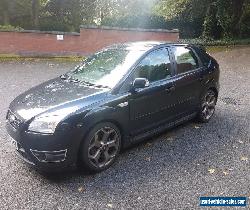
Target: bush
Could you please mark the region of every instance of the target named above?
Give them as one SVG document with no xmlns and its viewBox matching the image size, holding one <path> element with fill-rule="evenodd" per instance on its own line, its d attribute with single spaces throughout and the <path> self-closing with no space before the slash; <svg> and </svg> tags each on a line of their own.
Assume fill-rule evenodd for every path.
<svg viewBox="0 0 250 210">
<path fill-rule="evenodd" d="M 21 31 L 24 29 L 20 27 L 16 27 L 11 25 L 0 25 L 0 31 Z"/>
<path fill-rule="evenodd" d="M 249 8 L 242 17 L 242 18 L 240 22 L 240 36 L 246 38 L 250 37 L 250 23 L 249 25 L 250 21 L 250 5 Z"/>
<path fill-rule="evenodd" d="M 116 27 L 131 28 L 142 28 L 149 29 L 166 28 L 166 22 L 164 18 L 159 16 L 140 16 L 136 15 L 134 16 L 124 16 L 116 18 L 112 17 L 113 18 L 106 18 L 102 21 L 101 25 Z"/>
<path fill-rule="evenodd" d="M 202 24 L 201 20 L 195 19 L 191 21 L 183 20 L 185 19 L 180 19 L 166 20 L 164 17 L 160 16 L 153 15 L 149 16 L 136 15 L 134 16 L 125 16 L 114 18 L 115 17 L 110 18 L 106 18 L 102 21 L 101 25 L 106 26 L 118 27 L 129 28 L 135 28 L 156 29 L 179 29 L 181 38 L 182 37 L 188 38 L 191 37 L 198 37 L 201 35 L 202 31 Z"/>
<path fill-rule="evenodd" d="M 69 31 L 74 31 L 74 29 L 68 24 L 64 22 L 62 21 L 64 20 L 58 20 L 54 18 L 48 17 L 49 18 L 44 18 L 40 20 L 40 25 L 39 29 L 42 31 L 67 31 L 71 32 Z"/>
</svg>

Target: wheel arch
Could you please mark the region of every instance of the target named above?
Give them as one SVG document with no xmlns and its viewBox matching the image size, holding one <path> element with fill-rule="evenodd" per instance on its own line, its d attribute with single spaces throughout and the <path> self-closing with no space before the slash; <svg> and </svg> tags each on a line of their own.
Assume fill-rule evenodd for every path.
<svg viewBox="0 0 250 210">
<path fill-rule="evenodd" d="M 205 88 L 204 88 L 199 97 L 201 101 L 203 97 L 207 92 L 207 91 L 211 90 L 215 92 L 217 100 L 218 98 L 218 96 L 219 92 L 217 88 L 215 87 L 217 86 L 212 85 L 210 86 L 209 86 Z"/>
<path fill-rule="evenodd" d="M 92 138 L 92 134 L 96 131 L 95 129 L 93 133 L 92 130 L 93 129 L 100 124 L 105 123 L 109 123 L 110 127 L 111 127 L 110 123 L 111 124 L 115 126 L 115 129 L 118 129 L 120 134 L 120 144 L 117 155 L 118 155 L 123 145 L 122 142 L 122 135 L 123 137 L 121 125 L 116 121 L 111 119 L 103 119 L 105 120 L 97 121 L 88 128 L 84 134 L 80 142 L 77 153 L 77 157 L 76 166 L 79 168 L 90 170 L 90 172 L 96 172 L 96 169 L 93 169 L 92 166 L 89 165 L 89 161 L 86 162 L 86 155 L 88 155 L 88 152 L 87 152 L 89 145 L 89 139 L 86 141 L 84 140 L 88 138 Z M 99 126 L 98 129 L 105 127 L 105 124 Z M 110 166 L 109 164 L 108 168 Z M 104 168 L 106 167 L 105 165 Z M 103 168 L 102 170 L 104 170 Z"/>
<path fill-rule="evenodd" d="M 216 103 L 218 99 L 218 91 L 216 87 L 211 87 L 207 89 L 210 90 L 211 90 L 215 92 L 216 96 Z"/>
<path fill-rule="evenodd" d="M 97 121 L 96 121 L 90 126 L 88 128 L 84 133 L 84 134 L 81 139 L 78 147 L 78 155 L 77 155 L 79 159 L 79 157 L 81 149 L 83 143 L 85 138 L 87 137 L 89 133 L 93 128 L 99 124 L 104 123 L 111 123 L 115 125 L 119 130 L 121 137 L 121 146 L 123 149 L 124 141 L 124 130 L 119 122 L 113 119 L 108 118 L 106 119 L 101 120 Z"/>
</svg>

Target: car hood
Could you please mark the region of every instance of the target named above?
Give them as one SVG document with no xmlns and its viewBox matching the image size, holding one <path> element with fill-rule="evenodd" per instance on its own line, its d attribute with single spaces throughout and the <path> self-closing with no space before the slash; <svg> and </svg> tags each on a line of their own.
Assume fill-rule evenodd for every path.
<svg viewBox="0 0 250 210">
<path fill-rule="evenodd" d="M 95 102 L 103 99 L 102 95 L 107 94 L 108 90 L 99 88 L 93 86 L 89 86 L 78 83 L 72 82 L 68 80 L 64 80 L 59 77 L 48 81 L 30 89 L 17 97 L 11 102 L 10 106 L 10 110 L 14 113 L 18 115 L 25 120 L 28 120 L 37 115 L 59 106 L 63 106 L 71 103 L 78 104 L 79 108 L 90 105 Z"/>
</svg>

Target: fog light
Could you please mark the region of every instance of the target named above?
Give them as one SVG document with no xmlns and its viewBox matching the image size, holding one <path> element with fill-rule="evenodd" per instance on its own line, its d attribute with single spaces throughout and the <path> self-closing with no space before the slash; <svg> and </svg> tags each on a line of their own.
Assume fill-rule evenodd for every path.
<svg viewBox="0 0 250 210">
<path fill-rule="evenodd" d="M 53 151 L 39 151 L 30 149 L 31 152 L 36 158 L 37 159 L 41 162 L 61 162 L 65 160 L 66 158 L 66 156 L 67 150 Z"/>
</svg>

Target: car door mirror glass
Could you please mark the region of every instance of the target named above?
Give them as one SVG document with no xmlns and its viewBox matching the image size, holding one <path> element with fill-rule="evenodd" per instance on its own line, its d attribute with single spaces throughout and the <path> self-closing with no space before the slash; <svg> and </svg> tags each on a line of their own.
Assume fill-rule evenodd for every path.
<svg viewBox="0 0 250 210">
<path fill-rule="evenodd" d="M 145 78 L 136 78 L 133 82 L 132 87 L 134 88 L 132 89 L 137 89 L 144 88 L 149 86 L 149 81 Z"/>
</svg>

